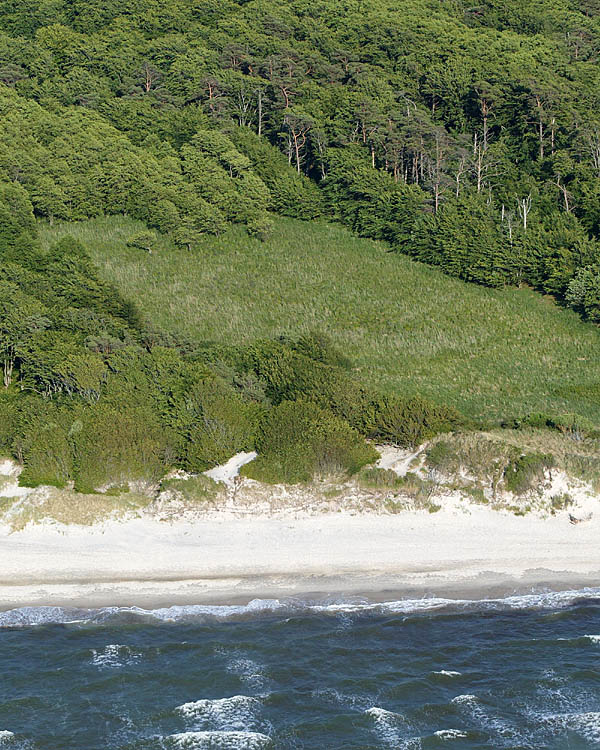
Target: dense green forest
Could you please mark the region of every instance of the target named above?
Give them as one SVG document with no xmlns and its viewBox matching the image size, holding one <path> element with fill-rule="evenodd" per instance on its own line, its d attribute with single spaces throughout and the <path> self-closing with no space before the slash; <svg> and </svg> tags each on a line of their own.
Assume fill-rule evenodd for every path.
<svg viewBox="0 0 600 750">
<path fill-rule="evenodd" d="M 4 386 L 1 397 L 0 446 L 25 462 L 24 482 L 68 483 L 87 490 L 121 479 L 155 478 L 173 464 L 197 471 L 242 449 L 258 446 L 262 457 L 253 470 L 262 478 L 297 481 L 329 466 L 352 471 L 373 458 L 363 436 L 409 444 L 468 422 L 451 406 L 374 388 L 321 333 L 305 333 L 235 346 L 200 334 L 190 338 L 164 331 L 96 270 L 90 249 L 67 237 L 43 249 L 37 227 L 122 213 L 142 223 L 127 244 L 141 253 L 161 252 L 171 244 L 192 255 L 203 252 L 207 236 L 224 235 L 234 223 L 257 241 L 268 242 L 274 231 L 274 215 L 342 222 L 360 236 L 384 241 L 391 250 L 440 268 L 444 273 L 489 287 L 529 286 L 594 322 L 600 322 L 600 5 L 594 0 L 486 0 L 474 5 L 464 0 L 291 0 L 149 0 L 124 4 L 106 0 L 0 0 L 0 341 Z M 505 415 L 580 431 L 587 415 L 516 415 L 508 402 Z"/>
<path fill-rule="evenodd" d="M 461 2 L 361 0 L 342 2 L 188 2 L 184 0 L 122 4 L 84 0 L 31 3 L 6 0 L 0 4 L 0 76 L 3 125 L 0 146 L 0 175 L 25 188 L 37 216 L 70 220 L 124 211 L 192 248 L 200 233 L 220 233 L 229 221 L 242 223 L 259 236 L 270 232 L 269 209 L 307 219 L 322 213 L 347 223 L 359 234 L 388 240 L 392 247 L 462 278 L 493 286 L 526 283 L 566 301 L 593 319 L 600 317 L 597 234 L 600 230 L 600 88 L 599 84 L 600 10 L 593 1 L 563 0 Z"/>
</svg>

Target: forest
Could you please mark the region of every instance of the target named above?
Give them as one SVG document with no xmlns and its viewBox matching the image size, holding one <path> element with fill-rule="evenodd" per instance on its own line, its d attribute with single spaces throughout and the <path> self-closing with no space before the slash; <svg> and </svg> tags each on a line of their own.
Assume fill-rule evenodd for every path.
<svg viewBox="0 0 600 750">
<path fill-rule="evenodd" d="M 528 286 L 594 324 L 600 322 L 600 5 L 596 0 L 486 0 L 475 5 L 465 0 L 285 0 L 149 0 L 124 4 L 109 0 L 1 0 L 0 5 L 0 356 L 2 364 L 0 447 L 25 463 L 24 483 L 68 484 L 85 491 L 138 478 L 155 479 L 173 465 L 199 472 L 241 450 L 257 447 L 261 457 L 248 471 L 267 481 L 303 481 L 331 467 L 353 472 L 374 458 L 364 437 L 411 445 L 440 431 L 474 426 L 451 406 L 400 393 L 383 393 L 361 381 L 339 349 L 318 331 L 231 346 L 219 341 L 185 340 L 160 329 L 98 272 L 86 247 L 68 236 L 43 250 L 38 227 L 120 214 L 144 223 L 127 244 L 151 256 L 164 237 L 189 254 L 201 252 L 207 236 L 222 236 L 234 223 L 256 239 L 268 242 L 277 216 L 342 223 L 357 235 L 382 241 L 388 248 L 464 281 L 495 288 Z M 519 415 L 518 419 L 580 432 L 587 415 Z"/>
</svg>

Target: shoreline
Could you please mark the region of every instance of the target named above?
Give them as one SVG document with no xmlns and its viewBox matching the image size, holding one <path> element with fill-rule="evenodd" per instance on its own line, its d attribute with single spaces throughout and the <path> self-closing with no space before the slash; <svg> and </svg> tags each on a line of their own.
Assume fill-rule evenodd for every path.
<svg viewBox="0 0 600 750">
<path fill-rule="evenodd" d="M 380 601 L 431 596 L 471 599 L 497 598 L 543 590 L 557 591 L 600 586 L 600 517 L 572 527 L 565 514 L 544 518 L 537 516 L 520 517 L 473 505 L 468 511 L 444 508 L 438 513 L 407 511 L 394 515 L 356 514 L 233 517 L 223 512 L 169 523 L 145 517 L 121 521 L 110 521 L 90 527 L 37 524 L 16 532 L 0 526 L 0 611 L 29 606 L 103 607 L 110 606 L 138 606 L 145 609 L 171 605 L 248 603 L 251 599 L 357 597 Z"/>
<path fill-rule="evenodd" d="M 54 608 L 92 610 L 108 608 L 136 608 L 147 611 L 171 607 L 204 606 L 208 607 L 235 606 L 245 607 L 256 601 L 296 602 L 309 604 L 350 603 L 381 604 L 406 600 L 420 600 L 433 599 L 476 602 L 539 594 L 573 592 L 594 589 L 600 585 L 600 574 L 586 578 L 576 577 L 568 572 L 544 571 L 538 576 L 528 570 L 524 576 L 513 578 L 494 573 L 484 574 L 476 579 L 452 580 L 422 585 L 410 580 L 356 577 L 344 578 L 331 578 L 318 582 L 311 579 L 292 579 L 282 582 L 270 579 L 255 579 L 253 585 L 243 593 L 239 585 L 229 589 L 226 578 L 215 581 L 198 580 L 174 581 L 169 583 L 140 581 L 53 585 L 14 587 L 3 587 L 0 613 L 26 608 Z"/>
</svg>

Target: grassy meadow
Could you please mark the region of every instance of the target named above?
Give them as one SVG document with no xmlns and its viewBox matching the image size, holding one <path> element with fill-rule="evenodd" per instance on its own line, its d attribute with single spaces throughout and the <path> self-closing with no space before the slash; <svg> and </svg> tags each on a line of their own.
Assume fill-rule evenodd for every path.
<svg viewBox="0 0 600 750">
<path fill-rule="evenodd" d="M 152 324 L 196 341 L 248 342 L 256 338 L 318 330 L 327 334 L 351 358 L 362 380 L 387 392 L 416 393 L 455 406 L 471 417 L 494 420 L 539 411 L 582 414 L 600 425 L 600 399 L 593 392 L 600 382 L 600 329 L 529 289 L 494 290 L 463 283 L 434 269 L 388 252 L 383 244 L 355 237 L 341 226 L 277 218 L 272 238 L 265 242 L 252 239 L 239 226 L 217 238 L 208 236 L 194 253 L 174 247 L 168 238 L 160 238 L 151 256 L 143 250 L 126 247 L 128 238 L 145 228 L 141 223 L 125 217 L 107 217 L 74 224 L 40 225 L 42 241 L 46 246 L 69 233 L 84 243 L 104 276 L 135 302 Z"/>
</svg>

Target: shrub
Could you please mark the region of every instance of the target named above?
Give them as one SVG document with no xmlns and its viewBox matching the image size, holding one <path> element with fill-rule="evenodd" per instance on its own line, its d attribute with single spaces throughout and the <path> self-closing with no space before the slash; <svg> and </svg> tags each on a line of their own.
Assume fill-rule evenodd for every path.
<svg viewBox="0 0 600 750">
<path fill-rule="evenodd" d="M 538 428 L 548 428 L 556 430 L 566 435 L 569 435 L 577 439 L 584 437 L 597 437 L 600 433 L 598 429 L 589 419 L 577 414 L 560 414 L 533 413 L 520 420 L 515 420 L 513 426 L 517 428 L 524 426 Z"/>
<path fill-rule="evenodd" d="M 15 440 L 17 436 L 19 428 L 19 409 L 16 394 L 9 391 L 0 392 L 0 450 L 6 455 L 12 453 Z"/>
<path fill-rule="evenodd" d="M 127 246 L 129 247 L 146 250 L 150 255 L 157 240 L 157 236 L 154 232 L 144 231 L 130 237 L 127 241 Z"/>
<path fill-rule="evenodd" d="M 596 323 L 600 322 L 600 265 L 581 268 L 570 282 L 567 288 L 566 295 L 566 300 L 569 305 L 580 312 L 587 318 Z"/>
<path fill-rule="evenodd" d="M 403 485 L 403 477 L 398 476 L 393 470 L 370 466 L 366 466 L 359 471 L 357 475 L 357 480 L 361 487 L 376 489 L 390 489 L 399 487 Z"/>
<path fill-rule="evenodd" d="M 167 490 L 176 492 L 181 494 L 186 501 L 194 503 L 213 503 L 217 500 L 223 498 L 225 494 L 223 486 L 206 476 L 202 474 L 184 479 L 179 477 L 165 480 L 161 483 L 161 490 Z"/>
<path fill-rule="evenodd" d="M 23 486 L 34 487 L 41 485 L 49 485 L 63 488 L 73 477 L 74 466 L 71 440 L 73 421 L 73 413 L 50 402 L 39 399 L 31 399 L 20 414 L 20 430 L 22 437 L 16 441 L 15 451 L 23 460 L 24 468 L 19 480 Z"/>
<path fill-rule="evenodd" d="M 187 397 L 187 411 L 190 417 L 186 446 L 185 463 L 187 469 L 196 472 L 203 471 L 227 460 L 240 451 L 252 449 L 254 444 L 254 434 L 263 409 L 258 403 L 246 401 L 220 378 L 207 378 L 194 386 Z"/>
<path fill-rule="evenodd" d="M 429 467 L 435 470 L 443 472 L 449 464 L 453 463 L 452 459 L 456 458 L 455 453 L 451 445 L 447 441 L 439 440 L 427 449 L 426 460 Z"/>
<path fill-rule="evenodd" d="M 169 433 L 164 430 L 150 404 L 129 406 L 125 404 L 113 405 L 101 402 L 85 410 L 82 420 L 74 424 L 71 431 L 75 457 L 75 489 L 81 492 L 91 492 L 103 485 L 124 485 L 134 481 L 157 482 L 168 467 L 169 446 Z"/>
<path fill-rule="evenodd" d="M 311 331 L 310 333 L 302 335 L 296 340 L 291 340 L 286 342 L 291 349 L 317 362 L 339 368 L 348 369 L 351 367 L 351 361 L 340 351 L 335 346 L 327 335 L 317 331 Z"/>
<path fill-rule="evenodd" d="M 516 494 L 523 494 L 535 488 L 543 480 L 545 471 L 551 468 L 555 465 L 554 458 L 550 455 L 533 453 L 531 454 L 524 454 L 512 460 L 505 469 L 504 480 L 507 489 Z"/>
<path fill-rule="evenodd" d="M 260 341 L 247 348 L 240 357 L 240 369 L 252 372 L 264 385 L 265 394 L 274 405 L 285 400 L 303 399 L 312 401 L 324 409 L 328 409 L 366 435 L 372 425 L 372 399 L 368 391 L 337 365 L 329 362 L 343 359 L 340 355 L 328 347 L 325 339 L 312 334 L 288 345 L 282 341 Z"/>
<path fill-rule="evenodd" d="M 575 504 L 572 496 L 568 493 L 561 493 L 563 494 L 554 495 L 551 499 L 551 512 L 553 516 L 557 511 L 561 511 Z"/>
<path fill-rule="evenodd" d="M 262 241 L 265 241 L 272 235 L 274 226 L 273 221 L 269 214 L 266 212 L 262 212 L 248 219 L 247 226 L 248 235 L 255 236 Z"/>
<path fill-rule="evenodd" d="M 308 401 L 284 401 L 266 413 L 258 429 L 256 447 L 259 454 L 258 458 L 241 469 L 245 475 L 258 480 L 272 483 L 281 482 L 298 483 L 312 480 L 316 474 L 327 474 L 342 473 L 348 475 L 354 474 L 363 466 L 376 460 L 379 454 L 345 421 Z"/>
<path fill-rule="evenodd" d="M 463 425 L 463 419 L 457 411 L 450 407 L 436 405 L 420 397 L 405 399 L 383 397 L 375 408 L 374 421 L 371 436 L 404 447 L 414 447 L 433 437 L 437 434 L 451 431 Z"/>
<path fill-rule="evenodd" d="M 250 160 L 253 169 L 270 191 L 270 208 L 280 214 L 310 220 L 321 214 L 323 209 L 321 192 L 313 182 L 290 166 L 286 157 L 267 143 L 265 139 L 258 136 L 246 127 L 230 127 L 228 134 L 236 148 Z"/>
</svg>

